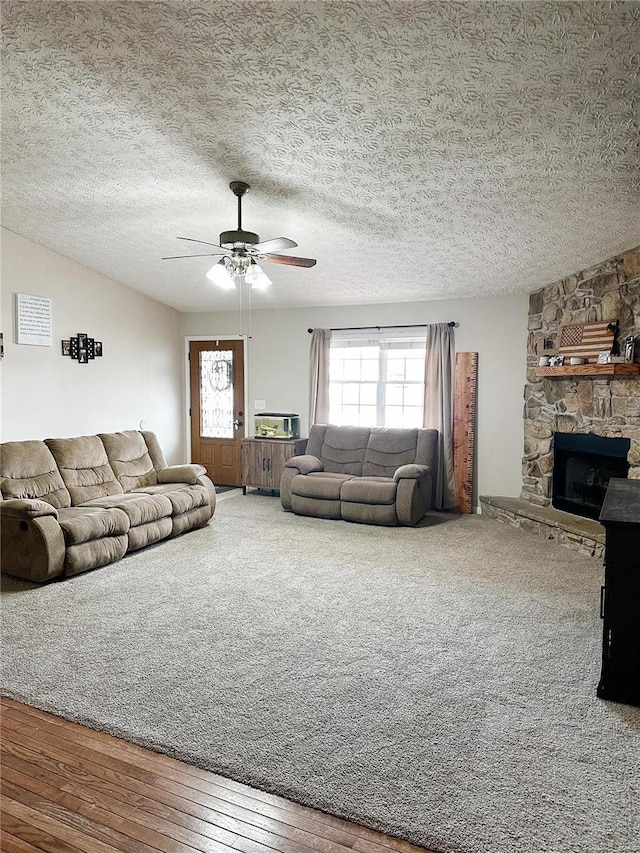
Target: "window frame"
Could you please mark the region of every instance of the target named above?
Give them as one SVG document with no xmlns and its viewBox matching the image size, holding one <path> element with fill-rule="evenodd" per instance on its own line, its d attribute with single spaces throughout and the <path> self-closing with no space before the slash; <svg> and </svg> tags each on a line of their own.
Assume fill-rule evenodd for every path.
<svg viewBox="0 0 640 853">
<path fill-rule="evenodd" d="M 410 428 L 422 428 L 423 421 L 425 384 L 424 365 L 426 354 L 426 333 L 419 327 L 409 327 L 401 330 L 396 329 L 372 331 L 368 330 L 347 330 L 332 332 L 329 357 L 329 421 L 342 425 L 349 423 L 364 426 L 398 426 L 397 422 L 388 424 L 388 416 L 391 406 L 401 411 L 402 426 L 406 428 L 406 412 L 410 409 L 419 409 L 418 423 L 411 423 Z M 340 403 L 340 415 L 335 410 L 335 387 L 340 385 L 342 390 L 346 385 L 351 384 L 359 388 L 367 384 L 373 384 L 373 380 L 362 379 L 362 373 L 357 380 L 332 379 L 332 370 L 336 352 L 341 349 L 354 348 L 361 349 L 374 346 L 377 350 L 377 366 L 375 416 L 375 423 L 363 422 L 370 420 L 361 416 L 363 405 L 371 409 L 371 404 L 361 404 L 359 393 L 357 407 L 358 416 L 355 421 L 344 419 L 344 401 Z M 404 362 L 404 380 L 388 381 L 389 353 L 395 349 L 409 350 L 414 349 L 419 351 L 423 370 L 421 379 L 413 380 L 406 378 L 406 355 Z M 409 386 L 419 386 L 422 392 L 419 406 L 404 406 L 404 389 L 402 406 L 388 403 L 388 388 L 393 385 L 398 385 L 405 389 Z"/>
</svg>

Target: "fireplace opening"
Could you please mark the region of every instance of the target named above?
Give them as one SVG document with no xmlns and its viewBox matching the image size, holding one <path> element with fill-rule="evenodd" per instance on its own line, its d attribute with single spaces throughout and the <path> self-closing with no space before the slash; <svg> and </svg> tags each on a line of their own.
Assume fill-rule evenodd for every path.
<svg viewBox="0 0 640 853">
<path fill-rule="evenodd" d="M 588 434 L 554 433 L 553 445 L 552 505 L 559 509 L 589 518 L 598 519 L 610 477 L 627 478 L 629 469 L 627 458 L 630 446 L 630 439 L 618 438 L 609 438 Z"/>
</svg>

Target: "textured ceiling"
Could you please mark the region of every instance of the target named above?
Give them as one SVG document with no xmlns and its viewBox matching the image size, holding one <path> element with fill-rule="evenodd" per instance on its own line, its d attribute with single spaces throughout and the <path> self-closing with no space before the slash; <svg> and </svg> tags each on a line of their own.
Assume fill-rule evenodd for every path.
<svg viewBox="0 0 640 853">
<path fill-rule="evenodd" d="M 244 203 L 243 225 L 265 239 L 285 235 L 300 244 L 292 253 L 319 259 L 313 270 L 264 264 L 274 286 L 253 296 L 254 308 L 421 300 L 525 292 L 640 243 L 638 148 L 638 73 L 640 50 L 640 6 L 630 2 L 304 2 L 217 2 L 52 2 L 3 0 L 3 162 L 2 225 L 183 311 L 232 308 L 238 297 L 215 289 L 205 277 L 209 258 L 162 262 L 161 256 L 183 253 L 177 235 L 217 242 L 219 232 L 236 227 L 236 200 L 227 187 L 230 180 L 246 180 L 252 188 Z"/>
</svg>

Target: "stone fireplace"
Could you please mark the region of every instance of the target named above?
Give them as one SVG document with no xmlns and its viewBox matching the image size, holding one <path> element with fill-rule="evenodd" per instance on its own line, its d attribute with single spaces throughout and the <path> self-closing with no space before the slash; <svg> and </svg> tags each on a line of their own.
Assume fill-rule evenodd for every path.
<svg viewBox="0 0 640 853">
<path fill-rule="evenodd" d="M 619 321 L 619 342 L 630 336 L 636 337 L 636 363 L 640 362 L 640 251 L 639 247 L 546 286 L 531 294 L 529 307 L 526 382 L 524 390 L 524 453 L 522 461 L 523 484 L 520 499 L 481 497 L 483 513 L 543 534 L 562 543 L 595 554 L 603 553 L 604 529 L 596 522 L 574 515 L 576 508 L 560 507 L 554 497 L 554 443 L 556 452 L 571 444 L 571 437 L 586 439 L 587 455 L 574 454 L 572 496 L 583 494 L 592 519 L 599 517 L 597 505 L 610 475 L 640 479 L 640 373 L 633 375 L 590 376 L 577 370 L 573 376 L 569 368 L 563 376 L 541 376 L 538 371 L 540 356 L 556 354 L 563 325 Z M 596 471 L 588 454 L 594 446 L 605 447 L 604 439 L 625 439 L 622 459 L 615 450 L 616 461 Z M 583 505 L 581 515 L 588 515 Z"/>
<path fill-rule="evenodd" d="M 640 478 L 640 376 L 594 377 L 577 375 L 559 378 L 539 377 L 536 370 L 540 356 L 555 354 L 562 325 L 620 320 L 620 338 L 640 334 L 640 248 L 546 286 L 530 295 L 527 355 L 527 379 L 524 392 L 524 443 L 522 499 L 540 506 L 550 506 L 552 495 L 553 433 L 578 434 L 629 439 L 628 461 L 630 478 Z"/>
</svg>

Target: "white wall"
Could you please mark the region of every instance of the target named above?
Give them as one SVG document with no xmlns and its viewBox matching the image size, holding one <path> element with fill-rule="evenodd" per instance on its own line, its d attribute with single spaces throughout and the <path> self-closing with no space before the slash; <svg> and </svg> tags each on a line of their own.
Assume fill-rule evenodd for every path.
<svg viewBox="0 0 640 853">
<path fill-rule="evenodd" d="M 5 354 L 0 370 L 2 385 L 1 435 L 3 441 L 63 437 L 139 428 L 140 421 L 157 434 L 169 463 L 184 461 L 184 397 L 181 316 L 178 312 L 15 234 L 2 229 L 2 275 L 0 329 L 4 334 Z M 15 292 L 51 298 L 52 302 L 53 340 L 51 348 L 15 344 Z M 104 355 L 84 365 L 61 355 L 61 341 L 83 332 L 103 343 Z"/>
<path fill-rule="evenodd" d="M 310 336 L 307 328 L 425 323 L 456 321 L 460 325 L 455 330 L 456 350 L 479 352 L 477 451 L 478 494 L 519 497 L 521 486 L 521 462 L 523 451 L 522 399 L 525 377 L 528 295 L 513 296 L 414 303 L 384 304 L 368 306 L 254 311 L 250 317 L 251 337 L 248 346 L 247 372 L 250 406 L 248 422 L 253 423 L 253 400 L 264 399 L 268 411 L 300 412 L 303 436 L 308 429 L 308 373 Z M 239 318 L 237 313 L 184 314 L 184 336 L 236 334 L 239 330 Z"/>
</svg>

